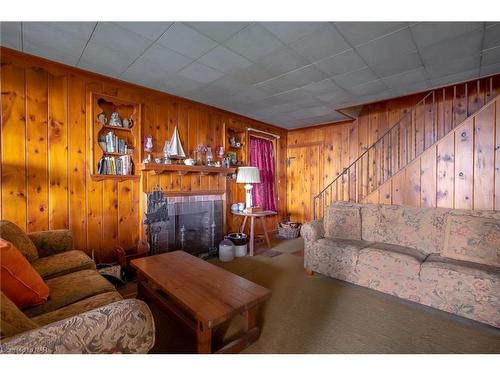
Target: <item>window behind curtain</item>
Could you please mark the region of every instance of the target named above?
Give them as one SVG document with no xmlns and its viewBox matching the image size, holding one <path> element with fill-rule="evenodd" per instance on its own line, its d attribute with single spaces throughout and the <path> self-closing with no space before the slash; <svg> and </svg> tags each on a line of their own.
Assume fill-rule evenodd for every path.
<svg viewBox="0 0 500 375">
<path fill-rule="evenodd" d="M 260 172 L 261 184 L 254 184 L 254 188 L 252 190 L 252 195 L 254 206 L 258 206 L 265 210 L 277 210 L 276 198 L 275 177 L 274 145 L 272 141 L 256 137 L 250 136 L 250 166 L 258 167 Z"/>
</svg>

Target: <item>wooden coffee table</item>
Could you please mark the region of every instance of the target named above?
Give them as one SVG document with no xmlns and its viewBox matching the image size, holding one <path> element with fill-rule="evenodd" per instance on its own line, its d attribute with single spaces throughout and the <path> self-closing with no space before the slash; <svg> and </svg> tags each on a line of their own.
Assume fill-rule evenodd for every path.
<svg viewBox="0 0 500 375">
<path fill-rule="evenodd" d="M 212 353 L 212 330 L 219 325 L 228 321 L 239 313 L 245 317 L 245 329 L 243 334 L 217 351 L 217 353 L 238 353 L 259 338 L 260 332 L 256 320 L 257 306 L 271 296 L 270 290 L 182 251 L 176 251 L 167 253 L 131 260 L 132 266 L 137 269 L 138 288 L 137 297 L 146 301 L 156 302 L 159 306 L 168 312 L 173 314 L 196 332 L 198 353 Z"/>
</svg>

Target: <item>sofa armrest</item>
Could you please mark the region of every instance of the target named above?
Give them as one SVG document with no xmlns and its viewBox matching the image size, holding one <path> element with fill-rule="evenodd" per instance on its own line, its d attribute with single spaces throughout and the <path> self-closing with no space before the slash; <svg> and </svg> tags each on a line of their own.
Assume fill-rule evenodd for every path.
<svg viewBox="0 0 500 375">
<path fill-rule="evenodd" d="M 301 234 L 303 238 L 307 241 L 308 241 L 312 242 L 324 237 L 324 227 L 323 220 L 316 220 L 304 224 L 301 228 Z"/>
<path fill-rule="evenodd" d="M 0 353 L 13 354 L 35 354 L 68 353 L 78 354 L 87 353 L 146 353 L 154 346 L 155 332 L 154 321 L 151 312 L 145 303 L 136 299 L 129 299 L 112 303 L 48 325 L 25 332 L 7 339 L 0 344 Z"/>
<path fill-rule="evenodd" d="M 73 235 L 72 237 L 71 231 L 64 229 L 60 230 L 54 230 L 35 232 L 29 233 L 28 235 L 35 245 L 38 251 L 40 257 L 43 257 L 75 249 L 74 248 Z"/>
</svg>

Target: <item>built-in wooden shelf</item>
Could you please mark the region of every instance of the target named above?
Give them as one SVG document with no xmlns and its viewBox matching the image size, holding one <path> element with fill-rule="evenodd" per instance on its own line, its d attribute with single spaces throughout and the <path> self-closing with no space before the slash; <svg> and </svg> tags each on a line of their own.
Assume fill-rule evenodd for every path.
<svg viewBox="0 0 500 375">
<path fill-rule="evenodd" d="M 103 154 L 106 156 L 124 156 L 131 155 L 133 154 L 121 153 L 115 152 L 111 152 L 103 151 Z"/>
<path fill-rule="evenodd" d="M 224 175 L 230 175 L 237 172 L 235 167 L 227 168 L 220 167 L 202 166 L 193 166 L 174 164 L 165 164 L 149 163 L 147 164 L 142 164 L 139 166 L 139 170 L 149 172 L 147 171 L 151 171 L 156 174 L 177 172 L 180 175 L 184 175 L 190 173 L 198 173 L 202 175 L 217 175 L 215 174 Z"/>
<path fill-rule="evenodd" d="M 101 125 L 102 130 L 103 129 L 116 130 L 121 131 L 132 132 L 132 128 L 127 128 L 116 126 L 105 125 Z"/>
<path fill-rule="evenodd" d="M 96 181 L 100 181 L 108 179 L 112 179 L 120 181 L 131 180 L 136 180 L 140 179 L 140 175 L 119 175 L 99 174 L 91 174 L 90 176 L 92 180 Z"/>
</svg>

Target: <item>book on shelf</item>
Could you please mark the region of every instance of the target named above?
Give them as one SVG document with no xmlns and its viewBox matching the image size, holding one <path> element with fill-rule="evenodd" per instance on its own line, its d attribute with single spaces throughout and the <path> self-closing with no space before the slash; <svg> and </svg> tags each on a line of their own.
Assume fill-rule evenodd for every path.
<svg viewBox="0 0 500 375">
<path fill-rule="evenodd" d="M 119 157 L 109 156 L 105 156 L 100 159 L 98 163 L 98 174 L 103 175 L 131 175 L 132 171 L 133 163 L 130 155 L 124 155 Z"/>
</svg>

